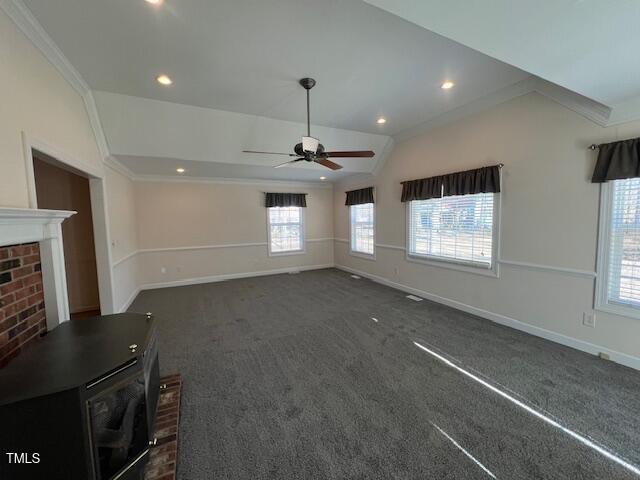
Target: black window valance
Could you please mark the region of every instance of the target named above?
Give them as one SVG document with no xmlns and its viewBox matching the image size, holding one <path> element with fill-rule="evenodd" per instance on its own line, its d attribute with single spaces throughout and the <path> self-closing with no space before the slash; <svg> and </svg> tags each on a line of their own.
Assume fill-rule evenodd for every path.
<svg viewBox="0 0 640 480">
<path fill-rule="evenodd" d="M 592 179 L 592 183 L 603 183 L 612 180 L 640 177 L 640 138 L 635 138 L 622 141 L 599 145 L 599 153 Z"/>
<path fill-rule="evenodd" d="M 345 205 L 349 206 L 363 204 L 374 203 L 373 187 L 368 187 L 366 188 L 360 189 L 346 192 L 346 198 Z"/>
<path fill-rule="evenodd" d="M 306 207 L 306 193 L 265 193 L 265 205 L 267 208 L 274 207 L 286 207 L 291 206 L 302 207 Z"/>
<path fill-rule="evenodd" d="M 462 195 L 482 193 L 495 193 L 500 192 L 501 187 L 500 182 L 500 171 L 501 165 L 495 165 L 496 166 L 483 167 L 476 169 L 416 180 L 402 182 L 403 188 L 401 201 L 404 202 L 415 200 L 424 200 L 446 196 Z"/>
</svg>

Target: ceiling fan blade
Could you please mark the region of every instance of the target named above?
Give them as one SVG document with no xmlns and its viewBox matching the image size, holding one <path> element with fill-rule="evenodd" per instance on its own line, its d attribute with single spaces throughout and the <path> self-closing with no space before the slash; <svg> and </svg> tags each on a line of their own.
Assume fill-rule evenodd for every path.
<svg viewBox="0 0 640 480">
<path fill-rule="evenodd" d="M 342 151 L 324 152 L 322 156 L 337 158 L 344 158 L 357 157 L 370 158 L 375 156 L 375 152 L 368 150 L 370 151 Z"/>
<path fill-rule="evenodd" d="M 343 168 L 342 166 L 329 160 L 325 158 L 319 158 L 321 159 L 316 159 L 315 162 L 333 170 L 338 170 Z"/>
<path fill-rule="evenodd" d="M 305 159 L 303 158 L 299 158 L 297 159 L 293 160 L 277 165 L 273 167 L 275 168 L 281 168 L 294 163 L 295 163 Z"/>
<path fill-rule="evenodd" d="M 290 153 L 269 152 L 261 151 L 252 151 L 244 150 L 241 152 L 246 153 L 265 154 L 275 155 L 292 156 L 296 156 L 296 154 Z"/>
</svg>

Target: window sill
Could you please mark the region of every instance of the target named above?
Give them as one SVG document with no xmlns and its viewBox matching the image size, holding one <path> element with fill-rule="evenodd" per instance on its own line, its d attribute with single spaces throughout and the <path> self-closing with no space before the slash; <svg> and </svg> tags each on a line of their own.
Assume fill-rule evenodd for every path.
<svg viewBox="0 0 640 480">
<path fill-rule="evenodd" d="M 306 250 L 302 249 L 304 250 L 296 250 L 277 252 L 273 252 L 269 251 L 269 256 L 272 257 L 292 256 L 293 255 L 302 255 L 306 253 Z"/>
<path fill-rule="evenodd" d="M 409 262 L 416 263 L 447 269 L 459 271 L 495 278 L 499 278 L 499 272 L 498 267 L 495 262 L 492 268 L 488 268 L 467 263 L 452 261 L 435 259 L 435 258 L 417 256 L 415 255 L 407 254 L 405 259 Z"/>
<path fill-rule="evenodd" d="M 627 318 L 640 319 L 640 308 L 638 308 L 622 304 L 608 303 L 600 303 L 600 302 L 595 305 L 594 310 L 606 313 L 627 317 Z"/>
<path fill-rule="evenodd" d="M 355 251 L 350 250 L 349 253 L 352 256 L 368 260 L 375 261 L 376 259 L 375 253 L 371 254 Z"/>
</svg>

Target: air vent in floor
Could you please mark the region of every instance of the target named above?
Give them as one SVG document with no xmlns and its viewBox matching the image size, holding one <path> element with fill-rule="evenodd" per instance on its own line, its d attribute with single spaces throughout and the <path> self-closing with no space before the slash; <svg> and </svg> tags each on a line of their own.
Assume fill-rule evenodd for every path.
<svg viewBox="0 0 640 480">
<path fill-rule="evenodd" d="M 361 277 L 357 275 L 353 274 L 352 276 L 351 274 L 351 278 L 357 279 L 361 279 Z"/>
<path fill-rule="evenodd" d="M 413 295 L 407 295 L 406 298 L 407 298 L 414 301 L 418 302 L 423 300 L 423 299 L 417 296 Z"/>
</svg>

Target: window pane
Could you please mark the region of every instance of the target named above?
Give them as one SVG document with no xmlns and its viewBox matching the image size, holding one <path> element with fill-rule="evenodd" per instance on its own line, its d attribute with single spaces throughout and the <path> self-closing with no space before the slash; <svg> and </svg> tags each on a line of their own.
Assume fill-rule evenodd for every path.
<svg viewBox="0 0 640 480">
<path fill-rule="evenodd" d="M 302 213 L 300 207 L 273 207 L 268 209 L 270 234 L 271 243 L 270 244 L 270 250 L 274 253 L 280 253 L 290 251 L 299 251 L 303 249 L 302 231 Z"/>
<path fill-rule="evenodd" d="M 608 298 L 611 302 L 627 304 L 640 307 L 640 178 L 613 181 L 613 202 L 611 216 L 609 247 Z"/>
<path fill-rule="evenodd" d="M 351 251 L 362 253 L 373 255 L 374 251 L 374 204 L 371 203 L 367 204 L 355 205 L 350 207 L 351 219 Z"/>
<path fill-rule="evenodd" d="M 427 200 L 410 202 L 409 254 L 427 256 L 483 265 L 490 268 L 492 263 L 493 223 L 493 192 L 471 195 L 453 196 Z"/>
</svg>

